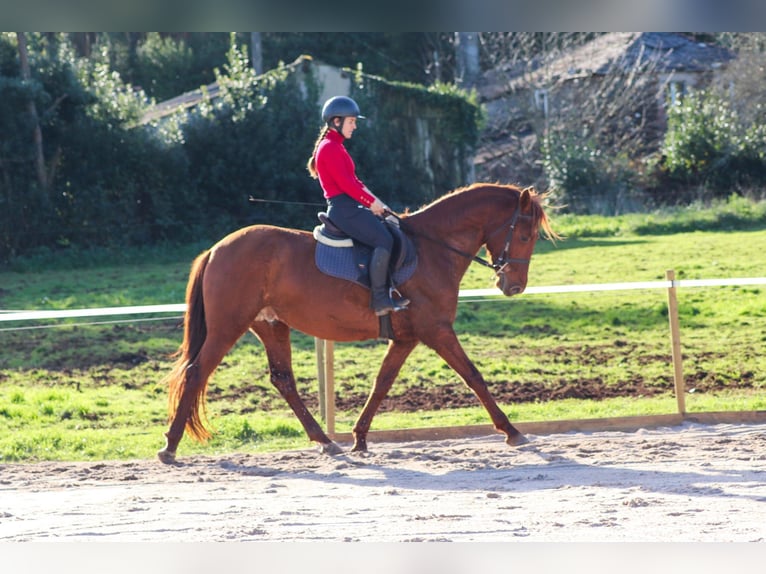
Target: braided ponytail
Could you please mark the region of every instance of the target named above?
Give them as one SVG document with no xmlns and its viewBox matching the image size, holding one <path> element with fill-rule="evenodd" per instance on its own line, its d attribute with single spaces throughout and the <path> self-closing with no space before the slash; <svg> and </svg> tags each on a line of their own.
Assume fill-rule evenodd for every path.
<svg viewBox="0 0 766 574">
<path fill-rule="evenodd" d="M 316 169 L 316 153 L 319 146 L 321 142 L 324 138 L 330 129 L 329 125 L 325 125 L 320 131 L 319 135 L 315 143 L 313 151 L 307 163 L 307 169 L 309 173 L 312 178 L 317 179 L 318 177 L 318 173 Z"/>
</svg>

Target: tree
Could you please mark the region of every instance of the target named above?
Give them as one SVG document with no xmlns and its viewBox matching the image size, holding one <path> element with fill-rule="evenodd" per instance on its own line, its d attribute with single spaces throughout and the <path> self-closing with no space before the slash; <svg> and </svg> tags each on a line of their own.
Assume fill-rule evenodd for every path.
<svg viewBox="0 0 766 574">
<path fill-rule="evenodd" d="M 456 84 L 465 89 L 470 89 L 476 86 L 480 74 L 479 57 L 479 34 L 475 32 L 455 32 L 455 39 L 456 63 L 457 64 L 456 75 Z"/>
<path fill-rule="evenodd" d="M 43 139 L 36 105 L 34 99 L 30 96 L 27 105 L 27 109 L 32 119 L 33 125 L 33 137 L 35 153 L 35 163 L 37 179 L 41 192 L 47 192 L 48 182 L 46 175 L 44 151 L 43 150 Z M 21 77 L 26 82 L 31 82 L 31 77 L 27 45 L 25 32 L 16 32 L 17 38 L 20 61 Z"/>
<path fill-rule="evenodd" d="M 264 72 L 263 63 L 262 38 L 260 32 L 251 32 L 252 58 L 252 67 L 256 75 L 260 75 Z"/>
<path fill-rule="evenodd" d="M 635 183 L 641 158 L 646 158 L 658 149 L 662 136 L 661 119 L 659 106 L 666 87 L 664 81 L 655 71 L 660 63 L 661 54 L 646 55 L 633 60 L 625 54 L 611 62 L 603 73 L 563 84 L 551 83 L 551 116 L 539 122 L 538 133 L 542 135 L 544 158 L 543 164 L 547 181 L 559 192 L 560 198 L 572 212 L 587 213 L 617 214 L 633 208 L 642 201 L 637 192 Z"/>
<path fill-rule="evenodd" d="M 481 35 L 482 55 L 497 87 L 487 105 L 492 111 L 488 128 L 483 135 L 486 149 L 499 148 L 482 167 L 490 179 L 507 179 L 532 183 L 537 187 L 552 188 L 559 193 L 558 200 L 574 212 L 616 213 L 631 209 L 641 201 L 633 193 L 644 165 L 641 160 L 657 150 L 662 136 L 661 100 L 664 89 L 663 77 L 655 72 L 659 63 L 660 54 L 642 51 L 638 57 L 614 50 L 614 55 L 598 73 L 591 73 L 570 62 L 583 62 L 582 46 L 588 43 L 595 49 L 603 42 L 608 46 L 611 40 L 598 35 L 581 33 L 505 33 Z M 565 65 L 573 65 L 572 72 L 561 72 Z"/>
<path fill-rule="evenodd" d="M 764 53 L 766 52 L 766 33 L 749 33 L 737 35 L 736 39 L 731 40 L 732 48 L 737 50 L 737 58 L 728 64 L 725 70 L 718 77 L 712 88 L 721 96 L 728 99 L 742 122 L 746 124 L 764 123 L 766 119 L 766 68 L 763 64 Z"/>
</svg>

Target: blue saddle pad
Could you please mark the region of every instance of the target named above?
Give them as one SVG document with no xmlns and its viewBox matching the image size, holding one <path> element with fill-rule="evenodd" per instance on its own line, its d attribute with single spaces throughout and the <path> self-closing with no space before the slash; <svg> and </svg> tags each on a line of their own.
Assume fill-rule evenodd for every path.
<svg viewBox="0 0 766 574">
<path fill-rule="evenodd" d="M 366 246 L 356 245 L 352 247 L 336 247 L 317 242 L 315 254 L 315 262 L 320 271 L 328 275 L 353 282 L 369 289 L 370 285 L 368 268 L 372 250 Z M 401 285 L 411 277 L 417 266 L 417 255 L 413 249 L 398 268 L 392 275 L 392 280 L 395 286 Z"/>
</svg>

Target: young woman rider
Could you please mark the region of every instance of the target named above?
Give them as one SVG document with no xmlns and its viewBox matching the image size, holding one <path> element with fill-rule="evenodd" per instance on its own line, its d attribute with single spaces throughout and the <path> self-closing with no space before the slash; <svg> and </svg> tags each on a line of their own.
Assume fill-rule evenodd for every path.
<svg viewBox="0 0 766 574">
<path fill-rule="evenodd" d="M 327 99 L 322 110 L 322 118 L 326 125 L 322 128 L 306 167 L 313 178 L 318 179 L 328 204 L 328 217 L 338 227 L 354 239 L 373 248 L 369 269 L 371 285 L 371 307 L 378 316 L 402 309 L 410 302 L 406 299 L 392 298 L 388 288 L 388 269 L 393 243 L 393 239 L 382 220 L 389 208 L 366 187 L 356 176 L 354 163 L 343 144 L 345 140 L 351 138 L 357 127 L 357 119 L 364 119 L 356 102 L 347 96 L 338 96 Z"/>
</svg>

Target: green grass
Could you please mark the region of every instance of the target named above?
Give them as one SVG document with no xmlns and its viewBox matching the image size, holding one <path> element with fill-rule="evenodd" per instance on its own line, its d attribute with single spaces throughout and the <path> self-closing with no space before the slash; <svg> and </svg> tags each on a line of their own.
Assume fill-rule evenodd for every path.
<svg viewBox="0 0 766 574">
<path fill-rule="evenodd" d="M 162 382 L 182 335 L 178 317 L 155 321 L 94 325 L 82 320 L 50 321 L 52 328 L 7 331 L 14 324 L 0 322 L 0 461 L 150 458 L 161 445 L 166 426 L 166 395 Z M 455 327 L 465 348 L 494 391 L 531 384 L 544 388 L 592 381 L 610 389 L 639 379 L 660 394 L 593 400 L 516 401 L 501 405 L 513 422 L 675 413 L 669 352 L 666 293 L 662 290 L 533 295 L 460 305 Z M 529 286 L 660 280 L 671 267 L 681 279 L 763 276 L 766 233 L 765 204 L 747 205 L 732 201 L 711 210 L 693 209 L 666 214 L 635 215 L 612 218 L 562 216 L 553 222 L 568 238 L 556 244 L 540 241 L 530 268 Z M 686 397 L 688 411 L 763 410 L 766 381 L 766 286 L 680 289 L 679 298 L 685 378 L 692 392 Z M 190 261 L 204 245 L 123 252 L 112 257 L 101 251 L 57 258 L 44 253 L 0 271 L 0 309 L 58 309 L 182 302 Z M 203 447 L 184 438 L 181 454 L 302 448 L 309 445 L 299 425 L 268 381 L 268 369 L 263 350 L 253 336 L 246 336 L 232 349 L 210 382 L 209 418 L 217 434 Z M 385 350 L 385 344 L 371 342 L 336 344 L 335 378 L 339 406 L 344 397 L 366 397 Z M 467 393 L 465 386 L 437 355 L 421 345 L 408 360 L 390 394 L 416 397 L 422 392 Z M 441 408 L 427 403 L 414 413 L 380 412 L 372 429 L 489 423 L 482 407 Z M 293 338 L 293 360 L 299 390 L 315 413 L 317 389 L 313 339 L 296 332 Z M 492 272 L 472 265 L 461 287 L 480 288 L 493 286 Z M 349 431 L 358 412 L 338 408 L 336 430 Z"/>
<path fill-rule="evenodd" d="M 165 427 L 161 402 L 137 392 L 123 391 L 55 391 L 37 388 L 29 389 L 13 385 L 0 390 L 0 422 L 5 430 L 0 437 L 0 450 L 3 462 L 22 462 L 48 460 L 83 460 L 142 459 L 152 457 L 161 445 L 160 438 Z M 184 455 L 199 454 L 215 455 L 235 452 L 262 452 L 288 449 L 305 448 L 309 445 L 301 427 L 290 411 L 284 410 L 228 415 L 221 415 L 221 405 L 211 405 L 209 416 L 215 435 L 207 445 L 200 445 L 185 438 L 180 449 Z M 500 404 L 503 409 L 514 422 L 526 422 L 599 418 L 673 413 L 676 408 L 675 398 L 669 395 L 649 399 L 624 397 L 595 401 L 567 399 L 542 403 Z M 426 410 L 413 413 L 383 412 L 376 417 L 374 426 L 377 430 L 482 424 L 489 423 L 485 410 L 479 406 L 446 410 Z M 688 412 L 766 409 L 766 397 L 762 394 L 727 393 L 719 396 L 700 395 L 687 398 Z M 341 411 L 336 414 L 336 432 L 350 432 L 357 412 Z"/>
</svg>

